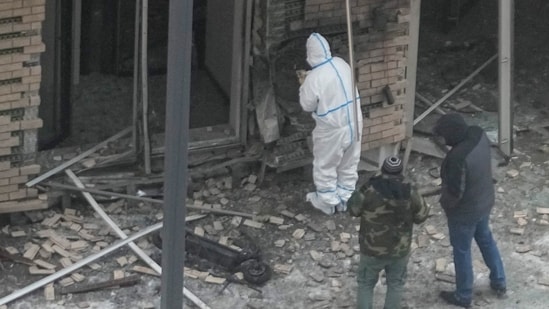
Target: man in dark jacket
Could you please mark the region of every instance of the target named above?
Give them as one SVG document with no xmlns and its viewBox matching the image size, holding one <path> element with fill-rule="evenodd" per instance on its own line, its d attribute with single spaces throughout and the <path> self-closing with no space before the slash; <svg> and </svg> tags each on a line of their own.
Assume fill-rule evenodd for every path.
<svg viewBox="0 0 549 309">
<path fill-rule="evenodd" d="M 382 173 L 376 175 L 354 192 L 348 203 L 350 214 L 361 219 L 359 239 L 361 254 L 357 277 L 358 286 L 357 309 L 371 309 L 373 302 L 373 290 L 378 280 L 380 271 L 384 269 L 386 274 L 387 290 L 384 309 L 399 309 L 406 276 L 407 265 L 410 254 L 413 225 L 426 221 L 429 211 L 422 197 L 407 179 L 401 174 L 402 168 L 402 161 L 397 157 L 387 157 L 382 166 Z"/>
<path fill-rule="evenodd" d="M 495 200 L 495 194 L 491 169 L 490 143 L 483 129 L 477 126 L 468 126 L 460 114 L 448 114 L 441 117 L 437 122 L 434 129 L 435 134 L 444 138 L 446 145 L 452 147 L 445 157 L 441 167 L 442 190 L 440 199 L 440 203 L 447 216 L 450 240 L 453 250 L 456 279 L 456 288 L 454 292 L 444 291 L 439 295 L 448 303 L 465 308 L 469 307 L 472 301 L 472 291 L 474 278 L 471 254 L 471 243 L 474 238 L 482 254 L 485 263 L 490 270 L 490 286 L 500 298 L 506 294 L 506 280 L 503 265 L 497 245 L 493 238 L 489 225 L 489 216 Z"/>
</svg>

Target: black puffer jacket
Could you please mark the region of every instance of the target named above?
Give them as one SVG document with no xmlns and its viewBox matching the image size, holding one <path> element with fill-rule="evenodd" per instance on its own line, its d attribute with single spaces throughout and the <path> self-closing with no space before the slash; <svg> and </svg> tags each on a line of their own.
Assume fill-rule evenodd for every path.
<svg viewBox="0 0 549 309">
<path fill-rule="evenodd" d="M 445 211 L 448 219 L 458 222 L 471 222 L 489 214 L 494 204 L 495 196 L 491 167 L 490 143 L 483 129 L 477 126 L 468 126 L 459 114 L 448 114 L 441 117 L 437 122 L 434 132 L 444 138 L 447 145 L 452 146 L 442 164 L 441 170 L 442 188 L 442 194 L 440 200 L 441 205 Z"/>
</svg>

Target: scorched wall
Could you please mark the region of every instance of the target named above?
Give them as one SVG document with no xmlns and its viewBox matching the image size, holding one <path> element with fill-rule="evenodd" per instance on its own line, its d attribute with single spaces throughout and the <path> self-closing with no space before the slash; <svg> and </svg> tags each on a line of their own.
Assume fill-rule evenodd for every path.
<svg viewBox="0 0 549 309">
<path fill-rule="evenodd" d="M 406 104 L 411 104 L 405 102 L 407 85 L 407 57 L 409 45 L 409 22 L 410 0 L 351 0 L 353 23 L 356 79 L 363 107 L 364 126 L 363 131 L 363 150 L 368 150 L 401 141 L 405 138 Z M 261 23 L 260 28 L 255 22 L 253 43 L 256 48 L 263 48 L 270 57 L 278 57 L 282 50 L 296 41 L 303 45 L 306 38 L 313 30 L 326 36 L 338 56 L 348 59 L 345 1 L 339 0 L 272 0 L 267 2 L 255 1 L 256 7 L 261 7 L 266 17 Z M 294 53 L 296 64 L 305 60 L 304 45 L 298 53 Z M 281 97 L 291 93 L 298 100 L 294 89 L 284 94 L 279 91 Z"/>
</svg>

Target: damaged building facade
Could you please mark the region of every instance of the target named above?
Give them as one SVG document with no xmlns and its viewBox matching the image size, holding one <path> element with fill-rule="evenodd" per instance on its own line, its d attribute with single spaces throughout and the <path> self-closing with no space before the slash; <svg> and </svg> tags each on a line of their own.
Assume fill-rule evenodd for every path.
<svg viewBox="0 0 549 309">
<path fill-rule="evenodd" d="M 311 115 L 302 111 L 299 104 L 297 70 L 309 68 L 306 62 L 305 41 L 312 31 L 321 33 L 329 40 L 334 55 L 349 59 L 347 23 L 345 1 L 327 0 L 234 0 L 195 1 L 193 23 L 194 40 L 192 74 L 190 151 L 246 144 L 258 137 L 266 146 L 262 167 L 270 166 L 282 171 L 309 164 L 312 160 L 307 140 L 314 126 Z M 95 89 L 97 85 L 85 82 L 84 75 L 96 72 L 126 77 L 139 68 L 131 64 L 147 62 L 150 73 L 157 76 L 166 70 L 167 22 L 169 0 L 150 2 L 148 13 L 136 9 L 146 7 L 146 1 L 81 2 L 76 1 L 12 0 L 1 3 L 3 55 L 6 71 L 3 114 L 6 130 L 2 157 L 6 163 L 0 179 L 6 183 L 0 189 L 0 203 L 6 203 L 6 212 L 47 207 L 34 188 L 27 188 L 23 185 L 41 169 L 31 161 L 38 146 L 53 145 L 74 130 L 79 121 L 68 120 L 78 107 L 74 102 L 75 87 Z M 419 0 L 350 0 L 354 47 L 355 77 L 361 100 L 364 122 L 362 142 L 363 158 L 375 166 L 386 153 L 398 151 L 400 144 L 411 136 L 420 4 Z M 134 86 L 150 85 L 149 112 L 158 116 L 151 128 L 152 154 L 162 154 L 163 133 L 165 98 L 165 80 L 158 78 L 144 81 L 142 77 Z M 149 34 L 144 39 L 148 44 L 136 44 L 135 35 L 144 34 L 140 25 L 148 25 Z M 134 111 L 133 127 L 143 127 L 144 118 L 135 118 L 142 110 Z M 131 113 L 124 113 L 119 123 L 132 123 Z M 140 108 L 147 98 L 140 97 L 134 106 Z M 16 204 L 20 199 L 31 206 Z M 141 58 L 135 62 L 134 54 Z"/>
<path fill-rule="evenodd" d="M 252 95 L 260 132 L 265 142 L 276 144 L 268 165 L 280 167 L 286 164 L 290 167 L 307 161 L 308 152 L 305 140 L 314 126 L 314 122 L 308 113 L 302 112 L 298 96 L 299 84 L 296 77 L 296 69 L 310 69 L 305 61 L 305 41 L 312 31 L 321 33 L 329 40 L 333 54 L 348 60 L 349 56 L 345 1 L 315 0 L 287 0 L 283 1 L 255 1 L 252 29 L 252 42 L 253 64 L 251 68 L 251 79 Z M 364 122 L 362 144 L 365 159 L 377 164 L 380 150 L 384 153 L 394 151 L 399 143 L 405 140 L 407 135 L 407 117 L 413 113 L 413 103 L 411 93 L 415 88 L 409 85 L 415 81 L 415 69 L 409 70 L 410 57 L 417 55 L 417 36 L 410 36 L 411 0 L 390 1 L 368 0 L 350 1 L 353 30 L 355 69 L 355 77 L 361 100 Z"/>
<path fill-rule="evenodd" d="M 41 100 L 40 95 L 42 75 L 40 56 L 45 49 L 45 45 L 42 40 L 42 23 L 45 18 L 45 0 L 26 0 L 24 1 L 1 1 L 0 6 L 0 213 L 46 208 L 48 206 L 45 195 L 40 194 L 36 188 L 26 188 L 25 183 L 40 172 L 40 165 L 34 163 L 34 158 L 36 151 L 38 129 L 42 127 L 43 122 L 39 117 L 38 111 Z"/>
</svg>

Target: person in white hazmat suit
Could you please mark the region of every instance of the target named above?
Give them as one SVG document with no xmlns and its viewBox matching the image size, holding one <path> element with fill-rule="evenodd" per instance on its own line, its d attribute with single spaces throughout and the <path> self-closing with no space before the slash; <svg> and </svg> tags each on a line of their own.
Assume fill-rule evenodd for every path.
<svg viewBox="0 0 549 309">
<path fill-rule="evenodd" d="M 321 35 L 317 33 L 312 33 L 306 42 L 307 60 L 312 69 L 308 72 L 299 89 L 300 103 L 304 111 L 311 112 L 316 124 L 312 133 L 313 149 L 313 179 L 317 191 L 306 194 L 306 200 L 316 208 L 329 215 L 333 214 L 337 211 L 346 211 L 346 204 L 354 190 L 358 177 L 357 170 L 361 151 L 362 117 L 359 96 L 357 90 L 352 91 L 352 79 L 351 68 L 344 60 L 338 57 L 332 57 L 328 41 Z M 356 95 L 356 107 L 358 114 L 358 127 L 355 123 L 353 104 L 353 94 Z"/>
</svg>

